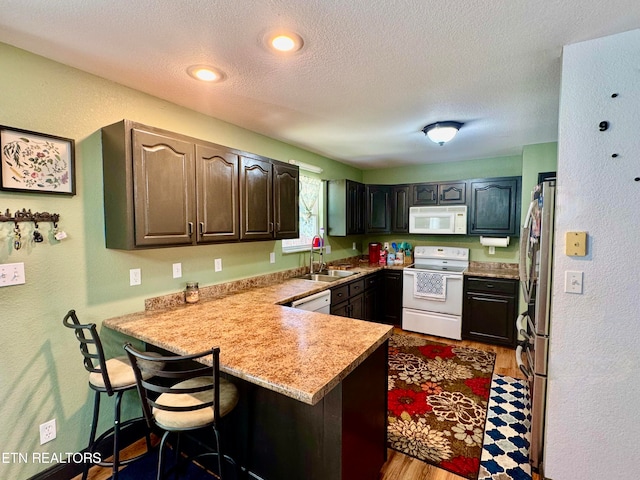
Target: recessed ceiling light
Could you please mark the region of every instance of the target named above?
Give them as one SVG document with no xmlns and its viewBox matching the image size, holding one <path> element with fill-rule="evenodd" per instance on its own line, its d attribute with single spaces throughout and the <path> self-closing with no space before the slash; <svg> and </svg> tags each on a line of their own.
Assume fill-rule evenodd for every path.
<svg viewBox="0 0 640 480">
<path fill-rule="evenodd" d="M 209 66 L 203 65 L 195 65 L 188 68 L 187 71 L 189 75 L 198 80 L 209 82 L 218 82 L 223 81 L 225 77 L 223 73 L 219 70 L 215 68 Z"/>
<path fill-rule="evenodd" d="M 265 42 L 269 48 L 279 53 L 290 54 L 298 51 L 304 46 L 304 42 L 301 36 L 293 32 L 285 32 L 279 31 L 277 32 L 272 32 L 266 35 Z"/>
</svg>

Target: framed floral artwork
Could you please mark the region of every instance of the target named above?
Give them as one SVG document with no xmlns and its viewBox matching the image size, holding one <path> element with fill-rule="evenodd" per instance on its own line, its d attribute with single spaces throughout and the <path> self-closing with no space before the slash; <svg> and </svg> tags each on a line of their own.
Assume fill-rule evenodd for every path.
<svg viewBox="0 0 640 480">
<path fill-rule="evenodd" d="M 0 170 L 0 189 L 7 191 L 71 195 L 75 195 L 75 144 L 73 139 L 66 138 L 3 126 L 0 126 L 0 152 L 2 164 Z"/>
</svg>

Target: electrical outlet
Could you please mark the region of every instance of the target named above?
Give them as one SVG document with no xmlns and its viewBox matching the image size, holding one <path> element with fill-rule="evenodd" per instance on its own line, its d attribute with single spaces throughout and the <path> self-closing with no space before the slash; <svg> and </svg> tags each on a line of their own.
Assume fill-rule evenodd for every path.
<svg viewBox="0 0 640 480">
<path fill-rule="evenodd" d="M 356 242 L 353 242 L 352 247 L 353 250 L 356 250 Z"/>
<path fill-rule="evenodd" d="M 26 282 L 24 266 L 24 263 L 20 262 L 21 263 L 4 264 L 0 265 L 0 287 L 10 286 L 14 285 L 25 284 Z"/>
<path fill-rule="evenodd" d="M 174 280 L 176 278 L 181 278 L 182 276 L 182 274 L 181 263 L 174 263 L 172 266 L 173 276 Z"/>
<path fill-rule="evenodd" d="M 270 263 L 272 263 L 272 264 L 276 262 L 275 252 L 270 252 Z"/>
<path fill-rule="evenodd" d="M 330 254 L 331 252 L 331 246 L 327 244 L 325 246 L 325 254 Z"/>
<path fill-rule="evenodd" d="M 215 272 L 219 272 L 222 271 L 222 259 L 220 258 L 218 258 L 214 260 L 214 270 Z"/>
<path fill-rule="evenodd" d="M 141 270 L 142 269 L 139 268 L 135 269 L 130 269 L 130 286 L 134 286 L 142 284 L 141 283 Z"/>
<path fill-rule="evenodd" d="M 56 419 L 51 420 L 44 423 L 39 426 L 40 438 L 40 444 L 42 445 L 55 439 L 56 437 Z"/>
</svg>

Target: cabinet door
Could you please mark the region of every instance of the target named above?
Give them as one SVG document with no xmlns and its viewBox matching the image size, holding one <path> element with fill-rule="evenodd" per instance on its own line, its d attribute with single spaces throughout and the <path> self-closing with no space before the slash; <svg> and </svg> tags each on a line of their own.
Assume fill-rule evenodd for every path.
<svg viewBox="0 0 640 480">
<path fill-rule="evenodd" d="M 439 195 L 438 197 L 439 205 L 451 205 L 466 204 L 466 182 L 448 182 L 439 184 Z"/>
<path fill-rule="evenodd" d="M 349 317 L 350 307 L 348 300 L 340 303 L 336 304 L 332 304 L 330 308 L 330 313 L 333 315 L 345 317 Z"/>
<path fill-rule="evenodd" d="M 196 145 L 196 177 L 198 230 L 197 241 L 201 243 L 211 242 L 230 241 L 239 239 L 238 203 L 238 155 L 220 147 L 209 145 Z"/>
<path fill-rule="evenodd" d="M 434 183 L 424 183 L 422 184 L 416 184 L 412 185 L 412 206 L 419 206 L 438 205 L 438 184 Z"/>
<path fill-rule="evenodd" d="M 133 129 L 132 136 L 134 206 L 135 228 L 135 246 L 144 246 L 177 245 L 193 243 L 195 215 L 195 180 L 194 149 L 193 144 L 188 141 L 156 133 Z"/>
<path fill-rule="evenodd" d="M 515 331 L 516 309 L 516 298 L 507 296 L 491 295 L 472 292 L 466 292 L 465 297 L 463 323 L 463 338 L 501 345 L 515 346 L 516 338 Z"/>
<path fill-rule="evenodd" d="M 347 192 L 346 219 L 347 226 L 346 231 L 346 235 L 357 234 L 361 234 L 365 233 L 365 201 L 366 193 L 364 184 L 354 182 L 347 180 L 346 185 Z"/>
<path fill-rule="evenodd" d="M 277 162 L 273 162 L 273 183 L 274 207 L 275 238 L 280 239 L 294 239 L 299 237 L 299 171 L 298 167 Z"/>
<path fill-rule="evenodd" d="M 470 188 L 469 229 L 467 234 L 474 235 L 502 235 L 517 236 L 520 218 L 520 177 L 505 177 L 503 178 L 473 180 L 469 182 Z"/>
<path fill-rule="evenodd" d="M 367 185 L 366 188 L 367 195 L 366 199 L 367 207 L 367 233 L 388 233 L 391 231 L 390 190 L 390 186 L 374 185 Z"/>
<path fill-rule="evenodd" d="M 401 325 L 402 315 L 402 297 L 403 277 L 402 270 L 384 270 L 383 277 L 384 318 L 383 319 L 383 323 L 394 325 Z"/>
<path fill-rule="evenodd" d="M 391 229 L 392 233 L 408 233 L 409 225 L 409 186 L 395 186 L 392 188 L 391 199 Z"/>
<path fill-rule="evenodd" d="M 363 318 L 364 320 L 378 322 L 378 317 L 379 293 L 377 288 L 366 289 L 363 295 L 364 299 L 364 311 Z"/>
<path fill-rule="evenodd" d="M 273 239 L 272 184 L 272 173 L 271 162 L 251 157 L 240 156 L 240 237 L 245 240 Z"/>
<path fill-rule="evenodd" d="M 365 297 L 363 293 L 362 293 L 350 298 L 349 302 L 350 306 L 349 317 L 352 318 L 361 320 L 365 319 Z"/>
</svg>

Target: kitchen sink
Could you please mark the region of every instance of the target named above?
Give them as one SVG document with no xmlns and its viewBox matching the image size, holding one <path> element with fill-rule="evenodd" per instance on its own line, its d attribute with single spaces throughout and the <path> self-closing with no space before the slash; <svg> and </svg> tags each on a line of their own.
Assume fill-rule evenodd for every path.
<svg viewBox="0 0 640 480">
<path fill-rule="evenodd" d="M 296 278 L 315 281 L 326 282 L 333 282 L 341 279 L 355 274 L 355 272 L 352 272 L 340 270 L 330 270 L 322 273 L 308 274 L 303 275 Z"/>
<path fill-rule="evenodd" d="M 328 275 L 334 277 L 338 277 L 342 278 L 351 276 L 355 274 L 357 272 L 353 272 L 344 270 L 328 270 L 325 275 Z M 325 272 L 321 272 L 324 274 L 326 273 Z"/>
<path fill-rule="evenodd" d="M 307 274 L 296 278 L 307 280 L 317 281 L 324 282 L 332 282 L 340 280 L 340 277 L 323 274 Z"/>
</svg>

